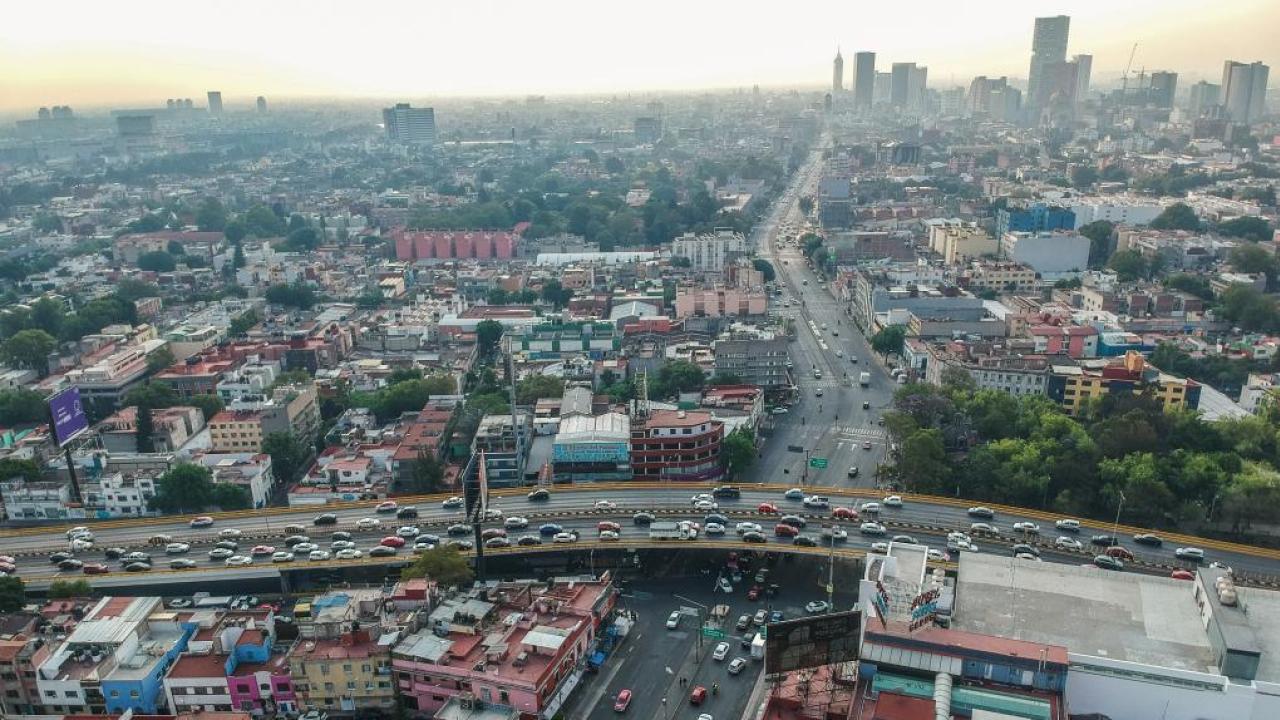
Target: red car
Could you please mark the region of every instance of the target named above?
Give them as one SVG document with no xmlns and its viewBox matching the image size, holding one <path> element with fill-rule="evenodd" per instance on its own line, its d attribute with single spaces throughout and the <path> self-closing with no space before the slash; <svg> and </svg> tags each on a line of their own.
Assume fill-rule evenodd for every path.
<svg viewBox="0 0 1280 720">
<path fill-rule="evenodd" d="M 1134 560 L 1134 555 L 1126 548 L 1119 546 L 1107 547 L 1104 553 L 1113 558 L 1126 561 L 1130 561 Z"/>
<path fill-rule="evenodd" d="M 632 698 L 632 692 L 628 689 L 623 689 L 618 694 L 614 704 L 614 710 L 617 712 L 624 712 L 628 708 Z"/>
<path fill-rule="evenodd" d="M 837 519 L 858 520 L 858 514 L 855 509 L 844 507 L 835 507 L 832 511 L 832 517 Z"/>
<path fill-rule="evenodd" d="M 607 531 L 620 532 L 621 529 L 618 523 L 611 521 L 600 521 L 597 525 L 597 531 Z"/>
<path fill-rule="evenodd" d="M 784 523 L 780 523 L 775 526 L 775 536 L 780 537 L 786 537 L 790 538 L 799 535 L 799 530 L 793 526 Z"/>
<path fill-rule="evenodd" d="M 83 566 L 82 571 L 85 574 L 106 574 L 110 572 L 110 569 L 105 564 L 97 563 L 88 563 Z"/>
<path fill-rule="evenodd" d="M 250 552 L 251 555 L 256 556 L 268 556 L 273 554 L 277 551 L 274 546 L 263 545 L 253 546 Z"/>
<path fill-rule="evenodd" d="M 1178 569 L 1180 570 L 1175 570 L 1171 573 L 1170 577 L 1174 579 L 1185 580 L 1191 581 L 1195 579 L 1193 574 L 1190 571 Z"/>
<path fill-rule="evenodd" d="M 403 547 L 406 544 L 405 539 L 397 536 L 386 536 L 378 543 L 382 546 L 397 548 Z"/>
<path fill-rule="evenodd" d="M 747 599 L 750 601 L 757 601 L 762 592 L 762 588 L 758 585 L 755 585 L 751 588 L 750 588 L 747 594 Z"/>
<path fill-rule="evenodd" d="M 693 688 L 690 695 L 690 703 L 693 705 L 700 705 L 705 701 L 707 694 L 707 689 L 703 686 L 700 685 Z"/>
<path fill-rule="evenodd" d="M 773 504 L 769 503 L 762 503 L 757 507 L 757 512 L 765 514 L 776 514 L 778 511 L 777 507 Z"/>
</svg>

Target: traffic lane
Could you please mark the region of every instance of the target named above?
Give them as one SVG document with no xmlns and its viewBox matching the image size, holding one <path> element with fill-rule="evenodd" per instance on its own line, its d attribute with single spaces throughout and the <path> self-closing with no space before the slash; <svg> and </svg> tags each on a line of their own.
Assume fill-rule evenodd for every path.
<svg viewBox="0 0 1280 720">
<path fill-rule="evenodd" d="M 665 588 L 660 593 L 652 590 L 647 583 L 643 590 L 650 596 L 643 600 L 633 597 L 620 599 L 621 606 L 635 613 L 637 619 L 624 644 L 606 664 L 606 668 L 595 680 L 603 689 L 593 707 L 582 709 L 579 715 L 601 720 L 616 717 L 614 703 L 621 689 L 630 689 L 633 698 L 628 712 L 638 717 L 653 717 L 661 707 L 660 699 L 666 691 L 670 677 L 665 669 L 680 667 L 689 649 L 686 643 L 672 642 L 665 628 L 666 616 L 677 606 Z M 616 662 L 616 674 L 608 666 L 608 662 Z"/>
</svg>

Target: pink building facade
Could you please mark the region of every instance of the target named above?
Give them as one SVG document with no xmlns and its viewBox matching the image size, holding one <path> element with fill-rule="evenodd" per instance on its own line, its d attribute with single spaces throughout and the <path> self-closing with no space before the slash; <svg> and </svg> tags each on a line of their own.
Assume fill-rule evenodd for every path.
<svg viewBox="0 0 1280 720">
<path fill-rule="evenodd" d="M 472 231 L 447 231 L 443 230 L 415 231 L 398 228 L 390 232 L 395 245 L 397 259 L 404 261 L 472 259 L 487 260 L 506 260 L 514 257 L 518 236 L 515 232 L 494 230 Z"/>
<path fill-rule="evenodd" d="M 678 288 L 675 300 L 675 317 L 679 319 L 694 317 L 751 316 L 766 314 L 767 298 L 764 292 L 730 287 L 716 288 Z"/>
</svg>

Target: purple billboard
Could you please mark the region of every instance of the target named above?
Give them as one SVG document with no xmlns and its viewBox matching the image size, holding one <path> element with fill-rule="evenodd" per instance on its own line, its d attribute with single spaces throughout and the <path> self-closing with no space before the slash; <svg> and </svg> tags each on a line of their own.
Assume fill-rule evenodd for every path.
<svg viewBox="0 0 1280 720">
<path fill-rule="evenodd" d="M 88 428 L 88 420 L 83 408 L 78 388 L 71 387 L 56 394 L 49 399 L 49 406 L 53 421 L 55 436 L 58 445 L 62 446 L 72 440 Z"/>
</svg>

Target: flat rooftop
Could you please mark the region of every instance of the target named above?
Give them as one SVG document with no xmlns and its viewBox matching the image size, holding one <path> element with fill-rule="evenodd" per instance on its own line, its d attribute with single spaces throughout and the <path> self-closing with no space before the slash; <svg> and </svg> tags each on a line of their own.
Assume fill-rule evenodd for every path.
<svg viewBox="0 0 1280 720">
<path fill-rule="evenodd" d="M 1280 683 L 1280 592 L 1236 586 L 1240 608 L 1244 608 L 1247 612 L 1239 613 L 1252 631 L 1257 644 L 1262 649 L 1255 680 Z"/>
<path fill-rule="evenodd" d="M 961 555 L 956 593 L 956 608 L 952 626 L 959 630 L 1066 647 L 1069 652 L 1177 669 L 1217 674 L 1216 664 L 1193 596 L 1194 583 L 1169 578 L 1056 563 L 1030 561 L 979 553 L 966 553 Z"/>
</svg>

